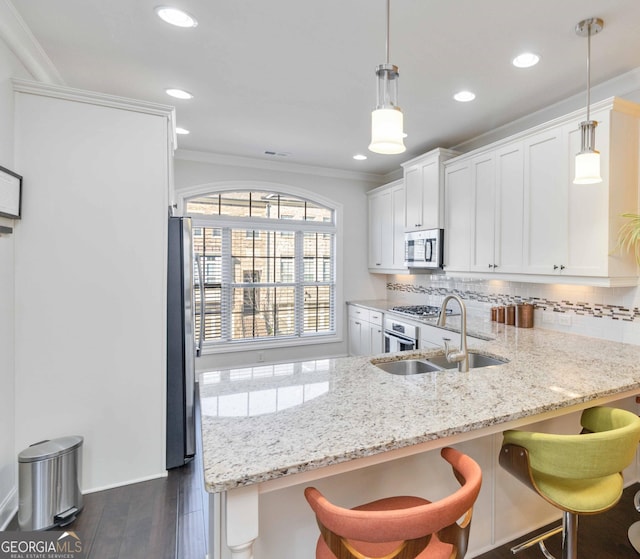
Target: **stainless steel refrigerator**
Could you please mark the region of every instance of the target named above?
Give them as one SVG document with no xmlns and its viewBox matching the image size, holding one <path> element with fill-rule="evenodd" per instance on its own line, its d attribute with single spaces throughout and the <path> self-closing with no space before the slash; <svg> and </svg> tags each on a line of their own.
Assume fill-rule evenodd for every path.
<svg viewBox="0 0 640 559">
<path fill-rule="evenodd" d="M 195 453 L 195 357 L 193 275 L 192 231 L 190 218 L 178 217 L 169 217 L 168 237 L 167 296 L 167 393 L 166 410 L 167 416 L 166 467 L 169 469 L 181 466 L 190 461 Z"/>
</svg>

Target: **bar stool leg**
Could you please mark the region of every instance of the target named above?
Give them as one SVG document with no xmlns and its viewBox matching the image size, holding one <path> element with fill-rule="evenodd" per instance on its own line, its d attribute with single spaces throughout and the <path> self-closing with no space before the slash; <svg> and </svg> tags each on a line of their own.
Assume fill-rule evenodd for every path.
<svg viewBox="0 0 640 559">
<path fill-rule="evenodd" d="M 563 514 L 563 536 L 562 555 L 563 559 L 578 559 L 577 550 L 578 515 L 570 513 L 565 511 Z"/>
<path fill-rule="evenodd" d="M 636 551 L 636 552 L 640 553 L 640 521 L 637 521 L 630 526 L 628 530 L 628 538 L 631 544 Z M 640 511 L 640 490 L 634 495 L 634 506 L 639 513 Z"/>
</svg>

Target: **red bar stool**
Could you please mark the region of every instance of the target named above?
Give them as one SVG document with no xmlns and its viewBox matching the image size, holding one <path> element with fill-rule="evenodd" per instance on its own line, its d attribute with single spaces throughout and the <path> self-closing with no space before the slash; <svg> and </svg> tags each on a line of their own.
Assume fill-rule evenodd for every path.
<svg viewBox="0 0 640 559">
<path fill-rule="evenodd" d="M 329 502 L 317 489 L 310 487 L 305 490 L 305 496 L 316 516 L 321 534 L 316 547 L 316 559 L 463 559 L 467 549 L 473 506 L 480 490 L 482 477 L 479 465 L 471 458 L 450 447 L 441 450 L 441 456 L 452 465 L 454 476 L 462 486 L 457 491 L 441 500 L 433 502 L 417 497 L 406 496 L 386 498 L 350 509 L 340 507 Z M 463 517 L 462 523 L 456 522 Z"/>
<path fill-rule="evenodd" d="M 622 471 L 633 461 L 640 438 L 640 418 L 633 413 L 625 410 L 605 407 L 594 407 L 584 411 L 581 417 L 582 433 L 575 435 L 562 435 L 511 430 L 505 432 L 499 460 L 501 466 L 553 505 L 563 511 L 563 525 L 511 549 L 515 553 L 538 543 L 545 557 L 553 559 L 543 543 L 545 538 L 563 531 L 562 559 L 577 559 L 577 535 L 579 515 L 600 513 L 611 509 L 620 499 L 623 489 Z"/>
</svg>

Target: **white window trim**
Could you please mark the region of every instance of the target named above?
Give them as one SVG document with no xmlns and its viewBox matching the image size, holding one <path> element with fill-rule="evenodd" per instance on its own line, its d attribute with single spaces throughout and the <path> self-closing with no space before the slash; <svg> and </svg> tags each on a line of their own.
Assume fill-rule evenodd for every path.
<svg viewBox="0 0 640 559">
<path fill-rule="evenodd" d="M 325 206 L 334 210 L 335 256 L 335 334 L 331 335 L 244 341 L 235 341 L 205 347 L 202 352 L 204 355 L 258 350 L 296 346 L 340 343 L 344 341 L 344 314 L 345 310 L 343 268 L 343 240 L 344 228 L 343 224 L 344 208 L 343 204 L 312 191 L 288 184 L 260 181 L 230 180 L 207 183 L 182 189 L 176 192 L 177 208 L 176 214 L 182 216 L 186 215 L 185 210 L 187 200 L 195 196 L 235 190 L 258 191 L 268 191 L 296 196 Z M 251 218 L 263 222 L 266 229 L 287 230 L 287 220 L 279 220 Z M 228 222 L 229 226 L 246 227 L 246 222 L 236 219 L 226 219 L 222 216 L 217 216 L 218 223 Z M 305 229 L 308 225 L 310 231 L 315 229 L 313 223 L 305 222 Z M 326 231 L 326 227 L 319 224 L 316 228 L 320 231 Z M 293 222 L 292 228 L 299 228 L 299 223 Z M 194 219 L 194 225 L 200 223 L 200 219 Z"/>
</svg>

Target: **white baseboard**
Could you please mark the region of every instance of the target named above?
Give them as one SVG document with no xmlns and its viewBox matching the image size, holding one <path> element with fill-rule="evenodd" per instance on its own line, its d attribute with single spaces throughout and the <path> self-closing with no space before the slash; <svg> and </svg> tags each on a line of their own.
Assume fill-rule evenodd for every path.
<svg viewBox="0 0 640 559">
<path fill-rule="evenodd" d="M 17 490 L 15 487 L 7 496 L 1 504 L 0 502 L 0 531 L 4 531 L 18 510 L 18 497 Z"/>
<path fill-rule="evenodd" d="M 168 476 L 168 472 L 164 471 L 157 474 L 147 476 L 140 478 L 129 480 L 123 482 L 111 484 L 104 486 L 86 489 L 81 492 L 84 494 L 88 494 L 133 484 L 148 481 L 155 479 L 163 478 Z"/>
</svg>

